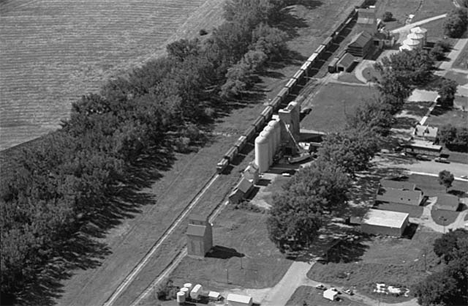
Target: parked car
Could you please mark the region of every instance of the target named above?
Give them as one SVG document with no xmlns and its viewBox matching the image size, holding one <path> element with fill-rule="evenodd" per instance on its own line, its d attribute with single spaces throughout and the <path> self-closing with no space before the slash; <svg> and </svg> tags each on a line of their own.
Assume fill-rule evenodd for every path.
<svg viewBox="0 0 468 306">
<path fill-rule="evenodd" d="M 352 289 L 347 289 L 343 291 L 345 293 L 349 295 L 354 295 L 354 293 Z"/>
<path fill-rule="evenodd" d="M 445 158 L 438 157 L 433 160 L 436 162 L 449 164 L 450 162 Z"/>
<path fill-rule="evenodd" d="M 428 156 L 424 155 L 416 155 L 416 159 L 418 160 L 425 161 L 429 161 L 431 160 Z"/>
<path fill-rule="evenodd" d="M 316 285 L 315 288 L 319 290 L 326 290 L 327 288 L 322 284 L 318 284 L 320 285 Z"/>
</svg>

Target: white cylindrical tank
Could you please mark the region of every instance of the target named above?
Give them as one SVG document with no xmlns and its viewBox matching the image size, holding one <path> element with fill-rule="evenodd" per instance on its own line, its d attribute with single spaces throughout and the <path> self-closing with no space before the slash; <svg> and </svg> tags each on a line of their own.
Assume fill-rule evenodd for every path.
<svg viewBox="0 0 468 306">
<path fill-rule="evenodd" d="M 410 30 L 411 33 L 421 34 L 425 36 L 423 37 L 422 41 L 422 46 L 424 46 L 426 44 L 427 40 L 427 29 L 420 27 L 415 27 Z"/>
<path fill-rule="evenodd" d="M 268 128 L 269 126 L 272 131 L 273 141 L 273 157 L 277 151 L 278 145 L 277 128 L 274 120 L 271 120 L 268 124 Z"/>
<path fill-rule="evenodd" d="M 180 291 L 181 293 L 182 291 L 185 295 L 185 297 L 189 297 L 190 291 L 189 289 L 184 287 L 185 288 L 181 288 Z"/>
<path fill-rule="evenodd" d="M 196 285 L 195 285 L 190 293 L 191 300 L 192 299 L 197 300 L 203 289 L 202 290 L 202 285 L 198 284 Z"/>
<path fill-rule="evenodd" d="M 271 127 L 267 125 L 266 127 L 265 125 L 264 131 L 261 133 L 266 133 L 267 137 L 268 137 L 269 149 L 269 166 L 272 164 L 274 155 L 274 129 Z"/>
<path fill-rule="evenodd" d="M 275 144 L 276 142 L 275 152 L 277 152 L 281 144 L 281 128 L 279 120 L 272 120 L 271 123 L 275 130 L 275 137 L 276 139 Z"/>
<path fill-rule="evenodd" d="M 180 305 L 181 304 L 185 303 L 186 299 L 186 296 L 184 292 L 180 291 L 178 291 L 176 297 L 177 297 L 177 301 Z"/>
<path fill-rule="evenodd" d="M 190 289 L 189 290 L 188 292 L 190 293 L 191 289 L 192 291 L 193 285 L 192 283 L 185 283 L 183 287 L 186 288 Z"/>
<path fill-rule="evenodd" d="M 268 170 L 268 164 L 269 148 L 268 139 L 261 135 L 259 135 L 255 140 L 255 162 L 259 169 L 259 173 L 263 173 Z"/>
</svg>

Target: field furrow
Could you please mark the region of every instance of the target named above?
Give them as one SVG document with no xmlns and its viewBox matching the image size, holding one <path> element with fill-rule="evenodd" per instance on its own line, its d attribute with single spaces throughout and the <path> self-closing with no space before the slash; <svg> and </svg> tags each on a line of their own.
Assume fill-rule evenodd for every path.
<svg viewBox="0 0 468 306">
<path fill-rule="evenodd" d="M 121 71 L 125 71 L 152 57 L 163 54 L 165 45 L 169 40 L 187 33 L 180 27 L 208 0 L 83 0 L 79 1 L 63 0 L 46 0 L 42 1 L 20 0 L 3 0 L 0 4 L 0 72 L 0 151 L 40 136 L 57 128 L 61 120 L 68 117 L 71 104 L 84 94 L 98 90 L 107 78 Z"/>
</svg>

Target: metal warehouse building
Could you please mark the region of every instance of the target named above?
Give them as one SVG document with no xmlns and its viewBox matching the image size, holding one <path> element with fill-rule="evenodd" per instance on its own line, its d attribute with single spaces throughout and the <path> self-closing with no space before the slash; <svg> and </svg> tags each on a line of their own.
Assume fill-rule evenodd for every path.
<svg viewBox="0 0 468 306">
<path fill-rule="evenodd" d="M 361 225 L 361 230 L 366 233 L 371 234 L 392 236 L 401 237 L 409 223 L 409 214 L 405 213 L 373 209 L 370 209 L 363 219 Z"/>
</svg>

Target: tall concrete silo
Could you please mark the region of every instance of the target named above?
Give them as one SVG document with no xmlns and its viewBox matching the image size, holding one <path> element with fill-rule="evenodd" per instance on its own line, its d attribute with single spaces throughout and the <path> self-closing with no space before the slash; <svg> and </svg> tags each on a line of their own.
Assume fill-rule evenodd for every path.
<svg viewBox="0 0 468 306">
<path fill-rule="evenodd" d="M 262 133 L 266 133 L 267 137 L 268 137 L 269 149 L 269 167 L 273 162 L 273 158 L 275 153 L 275 149 L 274 145 L 275 141 L 274 128 L 271 127 L 267 125 L 264 129 Z"/>
<path fill-rule="evenodd" d="M 259 172 L 262 173 L 266 172 L 268 170 L 269 154 L 269 145 L 267 137 L 266 137 L 261 133 L 255 140 L 255 162 L 259 169 Z"/>
<path fill-rule="evenodd" d="M 273 134 L 274 138 L 273 140 L 274 148 L 273 157 L 276 153 L 280 145 L 280 129 L 279 122 L 275 120 L 271 120 L 268 124 L 273 130 Z"/>
</svg>

